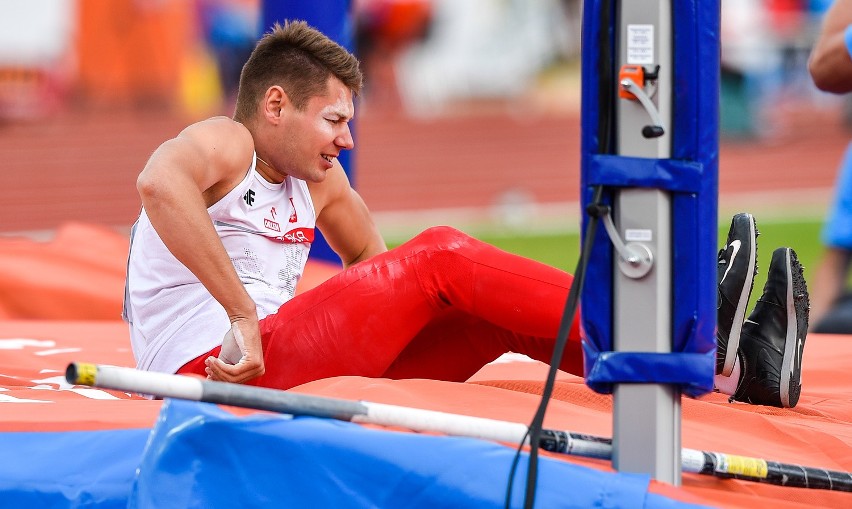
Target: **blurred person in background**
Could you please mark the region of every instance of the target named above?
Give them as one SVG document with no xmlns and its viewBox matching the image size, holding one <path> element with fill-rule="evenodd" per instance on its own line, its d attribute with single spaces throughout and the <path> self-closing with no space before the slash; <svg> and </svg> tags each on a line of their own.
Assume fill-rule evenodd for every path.
<svg viewBox="0 0 852 509">
<path fill-rule="evenodd" d="M 214 117 L 191 125 L 154 151 L 136 182 L 144 207 L 132 229 L 123 316 L 128 323 L 138 369 L 206 376 L 214 380 L 286 389 L 321 378 L 347 376 L 465 380 L 504 353 L 517 352 L 549 364 L 573 277 L 568 273 L 533 260 L 502 251 L 450 227 L 431 228 L 389 251 L 363 200 L 350 185 L 337 156 L 355 146 L 349 125 L 355 113 L 353 97 L 362 89 L 362 75 L 356 57 L 302 21 L 277 25 L 260 40 L 242 70 L 234 117 Z M 726 393 L 741 401 L 783 407 L 794 407 L 799 398 L 801 356 L 807 321 L 807 289 L 794 251 L 783 247 L 774 252 L 763 294 L 747 321 L 743 322 L 753 283 L 757 233 L 752 215 L 739 213 L 732 223 L 728 244 L 719 254 L 719 370 L 731 382 Z M 316 227 L 320 229 L 346 268 L 317 287 L 295 296 L 295 287 L 304 270 Z M 558 368 L 581 377 L 584 373 L 579 321 L 568 324 L 566 351 Z"/>
<path fill-rule="evenodd" d="M 386 111 L 398 111 L 402 105 L 398 90 L 395 66 L 400 54 L 409 46 L 425 39 L 428 35 L 433 15 L 432 0 L 355 0 L 354 5 L 356 28 L 356 47 L 364 72 L 370 79 L 365 85 L 362 100 L 366 100 L 368 107 Z"/>
<path fill-rule="evenodd" d="M 812 50 L 808 63 L 808 69 L 817 87 L 821 90 L 834 93 L 846 93 L 852 91 L 852 45 L 852 0 L 836 0 L 826 11 L 819 36 Z"/>
<path fill-rule="evenodd" d="M 851 142 L 840 165 L 835 187 L 835 195 L 822 232 L 822 241 L 825 247 L 815 274 L 812 295 L 812 330 L 816 332 L 833 333 L 852 333 L 852 295 L 848 284 L 850 268 L 852 261 L 852 144 Z M 837 0 L 829 8 L 825 15 L 821 31 L 809 58 L 808 69 L 816 86 L 821 90 L 837 94 L 844 94 L 852 91 L 852 0 Z"/>
<path fill-rule="evenodd" d="M 767 110 L 765 105 L 773 91 L 773 76 L 781 66 L 780 46 L 767 15 L 767 7 L 762 0 L 722 0 L 721 5 L 721 36 L 720 130 L 722 135 L 737 139 L 749 137 L 763 137 L 767 135 L 766 126 L 774 124 L 761 121 Z"/>
<path fill-rule="evenodd" d="M 416 44 L 407 45 L 394 61 L 396 81 L 401 102 L 407 113 L 417 116 L 431 116 L 445 112 L 457 112 L 460 107 L 505 105 L 521 99 L 535 87 L 542 72 L 563 59 L 576 56 L 570 54 L 579 48 L 579 8 L 574 2 L 562 0 L 430 0 L 431 11 L 428 35 Z"/>
<path fill-rule="evenodd" d="M 240 73 L 243 65 L 253 50 L 259 34 L 260 17 L 259 10 L 260 0 L 199 0 L 197 6 L 198 19 L 207 45 L 215 57 L 219 79 L 225 101 L 231 107 L 236 99 Z"/>
</svg>

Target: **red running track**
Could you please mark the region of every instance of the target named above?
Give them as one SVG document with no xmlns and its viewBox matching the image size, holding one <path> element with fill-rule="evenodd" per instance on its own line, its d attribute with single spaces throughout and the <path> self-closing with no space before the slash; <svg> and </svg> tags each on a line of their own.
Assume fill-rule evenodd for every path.
<svg viewBox="0 0 852 509">
<path fill-rule="evenodd" d="M 493 112 L 424 120 L 365 113 L 356 120 L 356 185 L 372 210 L 378 212 L 489 206 L 508 190 L 521 190 L 540 203 L 574 202 L 578 201 L 580 124 L 577 114 L 525 116 Z M 164 140 L 177 134 L 188 121 L 172 111 L 138 109 L 115 111 L 69 110 L 50 118 L 36 121 L 0 124 L 0 233 L 52 229 L 69 219 L 123 228 L 133 223 L 140 206 L 134 185 L 135 179 L 151 152 Z M 785 117 L 785 124 L 764 140 L 723 141 L 720 153 L 720 193 L 723 201 L 741 193 L 779 193 L 788 207 L 791 199 L 827 199 L 840 158 L 850 138 L 838 114 L 800 111 Z"/>
</svg>

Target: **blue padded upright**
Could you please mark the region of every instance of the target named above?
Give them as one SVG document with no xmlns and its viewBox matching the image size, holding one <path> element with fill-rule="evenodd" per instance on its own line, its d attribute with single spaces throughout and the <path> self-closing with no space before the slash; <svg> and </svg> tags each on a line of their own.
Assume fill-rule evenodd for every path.
<svg viewBox="0 0 852 509">
<path fill-rule="evenodd" d="M 613 272 L 615 265 L 612 245 L 603 228 L 598 228 L 594 239 L 581 301 L 586 383 L 597 392 L 610 393 L 616 383 L 659 383 L 679 385 L 684 394 L 695 396 L 711 391 L 713 386 L 716 316 L 716 266 L 718 198 L 719 25 L 720 0 L 680 0 L 673 2 L 673 83 L 672 154 L 670 159 L 648 159 L 616 155 L 607 132 L 607 121 L 615 117 L 607 112 L 607 101 L 616 101 L 614 88 L 617 73 L 614 47 L 614 31 L 616 2 L 607 0 L 585 2 L 584 15 L 582 89 L 581 198 L 583 209 L 593 201 L 595 186 L 604 186 L 603 201 L 611 205 L 614 191 L 620 188 L 653 188 L 668 191 L 672 198 L 672 268 L 673 294 L 672 353 L 613 352 Z M 583 232 L 589 227 L 590 218 L 584 215 Z"/>
</svg>

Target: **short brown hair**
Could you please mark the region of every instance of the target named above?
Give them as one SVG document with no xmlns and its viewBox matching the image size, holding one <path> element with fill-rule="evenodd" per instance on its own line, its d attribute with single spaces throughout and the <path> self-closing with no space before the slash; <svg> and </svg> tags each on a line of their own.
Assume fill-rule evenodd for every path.
<svg viewBox="0 0 852 509">
<path fill-rule="evenodd" d="M 303 21 L 287 21 L 282 25 L 277 23 L 259 41 L 243 68 L 241 73 L 234 118 L 239 121 L 246 121 L 255 115 L 258 103 L 270 86 L 280 85 L 296 108 L 301 110 L 311 97 L 324 94 L 329 76 L 334 75 L 356 95 L 360 92 L 363 78 L 357 58 L 341 46 Z"/>
</svg>

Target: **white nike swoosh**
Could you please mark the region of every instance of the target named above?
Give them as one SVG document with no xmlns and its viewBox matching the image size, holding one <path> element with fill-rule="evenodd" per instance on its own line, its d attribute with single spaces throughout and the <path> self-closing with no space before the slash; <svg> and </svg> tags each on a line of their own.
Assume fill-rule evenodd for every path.
<svg viewBox="0 0 852 509">
<path fill-rule="evenodd" d="M 733 248 L 733 252 L 729 261 L 728 266 L 722 278 L 719 283 L 720 284 L 723 282 L 731 269 L 733 267 L 734 263 L 733 263 L 741 247 L 741 240 L 734 240 L 728 245 Z"/>
</svg>

